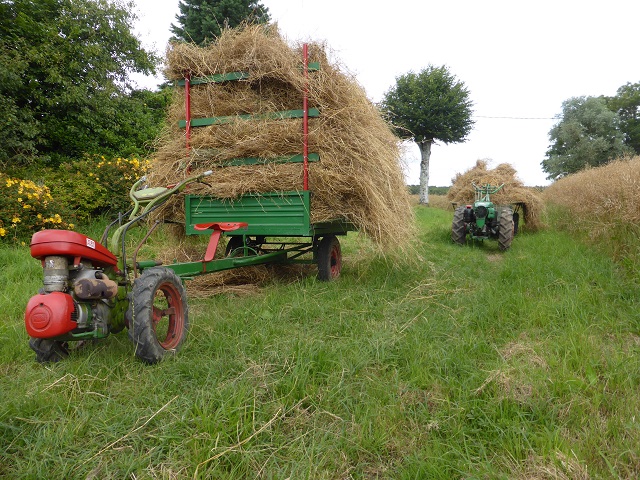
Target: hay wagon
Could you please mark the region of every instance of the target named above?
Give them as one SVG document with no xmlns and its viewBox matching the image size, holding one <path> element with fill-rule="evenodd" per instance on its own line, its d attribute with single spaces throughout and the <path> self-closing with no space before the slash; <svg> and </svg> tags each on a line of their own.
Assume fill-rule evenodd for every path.
<svg viewBox="0 0 640 480">
<path fill-rule="evenodd" d="M 249 79 L 248 72 L 233 72 L 196 78 L 192 78 L 188 75 L 177 83 L 185 89 L 185 119 L 180 122 L 180 127 L 185 128 L 186 148 L 189 153 L 192 128 L 231 123 L 238 120 L 258 120 L 301 119 L 301 154 L 273 159 L 255 158 L 235 158 L 220 164 L 217 168 L 274 163 L 300 164 L 302 171 L 301 190 L 246 194 L 234 199 L 219 198 L 209 195 L 185 194 L 185 222 L 187 235 L 210 234 L 211 238 L 203 262 L 188 263 L 170 266 L 179 276 L 188 276 L 243 266 L 270 263 L 310 263 L 318 265 L 318 279 L 327 281 L 336 278 L 340 273 L 342 263 L 339 237 L 356 228 L 352 224 L 342 219 L 314 223 L 311 219 L 313 196 L 309 188 L 309 163 L 320 160 L 319 153 L 309 152 L 309 118 L 321 115 L 317 108 L 308 108 L 308 88 L 303 90 L 301 110 L 288 110 L 255 115 L 246 114 L 220 117 L 191 118 L 191 89 L 203 84 L 233 82 Z M 319 63 L 309 63 L 307 45 L 304 45 L 302 66 L 305 80 L 311 72 L 319 69 Z M 222 235 L 229 237 L 224 258 L 214 259 L 219 240 Z"/>
</svg>

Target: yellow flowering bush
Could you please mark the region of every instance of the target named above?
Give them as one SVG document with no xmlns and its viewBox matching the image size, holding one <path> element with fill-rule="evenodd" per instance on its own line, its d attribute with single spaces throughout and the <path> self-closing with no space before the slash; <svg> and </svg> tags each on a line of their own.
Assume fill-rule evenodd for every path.
<svg viewBox="0 0 640 480">
<path fill-rule="evenodd" d="M 18 178 L 14 178 L 0 172 L 0 241 L 22 241 L 29 238 L 36 231 L 49 228 L 60 229 L 73 229 L 75 225 L 64 220 L 60 214 L 49 188 L 43 185 L 39 185 L 32 181 Z"/>
<path fill-rule="evenodd" d="M 110 158 L 100 155 L 87 155 L 82 159 L 67 163 L 61 165 L 59 170 L 54 173 L 54 178 L 47 179 L 47 183 L 51 186 L 53 196 L 71 210 L 79 220 L 87 220 L 93 216 L 105 214 L 114 214 L 128 210 L 131 204 L 129 197 L 129 191 L 134 182 L 146 173 L 150 166 L 150 161 L 133 158 Z"/>
</svg>

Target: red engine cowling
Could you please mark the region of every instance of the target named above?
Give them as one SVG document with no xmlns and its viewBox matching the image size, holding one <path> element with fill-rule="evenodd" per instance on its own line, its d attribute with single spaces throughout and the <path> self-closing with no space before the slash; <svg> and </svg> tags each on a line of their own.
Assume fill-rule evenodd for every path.
<svg viewBox="0 0 640 480">
<path fill-rule="evenodd" d="M 27 332 L 31 337 L 40 338 L 51 338 L 63 335 L 77 328 L 77 324 L 72 318 L 72 314 L 75 309 L 73 298 L 68 294 L 60 292 L 53 292 L 46 294 L 39 294 L 32 297 L 27 305 L 25 315 L 25 323 Z"/>
<path fill-rule="evenodd" d="M 61 230 L 43 230 L 33 234 L 30 247 L 31 256 L 41 260 L 48 256 L 63 256 L 80 259 L 81 258 L 87 258 L 96 266 L 104 267 L 117 265 L 117 259 L 106 247 L 86 236 L 76 232 Z"/>
</svg>

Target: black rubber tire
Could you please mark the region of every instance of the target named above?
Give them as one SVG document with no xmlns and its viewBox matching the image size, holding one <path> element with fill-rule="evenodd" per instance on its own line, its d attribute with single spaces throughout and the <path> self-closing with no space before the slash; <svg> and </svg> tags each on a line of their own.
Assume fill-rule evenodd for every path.
<svg viewBox="0 0 640 480">
<path fill-rule="evenodd" d="M 145 270 L 134 282 L 132 300 L 127 314 L 131 321 L 128 334 L 135 346 L 135 353 L 140 359 L 149 364 L 157 363 L 167 356 L 176 353 L 185 340 L 189 326 L 188 319 L 188 308 L 186 291 L 180 279 L 172 270 L 161 267 L 154 267 Z"/>
<path fill-rule="evenodd" d="M 451 236 L 453 242 L 462 245 L 464 245 L 466 241 L 466 226 L 464 220 L 464 214 L 465 206 L 462 206 L 455 209 L 452 223 Z"/>
<path fill-rule="evenodd" d="M 322 281 L 329 281 L 334 280 L 339 277 L 341 271 L 342 261 L 341 247 L 338 238 L 334 235 L 329 235 L 324 237 L 323 237 L 318 246 L 317 257 L 318 273 L 317 278 Z"/>
<path fill-rule="evenodd" d="M 231 238 L 230 236 L 225 249 L 225 257 L 228 257 L 238 249 L 244 246 L 243 238 L 240 236 L 232 236 Z M 238 251 L 233 255 L 237 257 L 244 256 L 243 252 Z"/>
<path fill-rule="evenodd" d="M 67 357 L 69 353 L 65 346 L 64 342 L 48 339 L 36 338 L 30 337 L 29 344 L 30 348 L 36 353 L 36 361 L 40 363 L 55 363 L 60 361 Z"/>
<path fill-rule="evenodd" d="M 514 237 L 518 234 L 519 226 L 519 213 L 515 212 L 513 213 L 514 231 Z"/>
<path fill-rule="evenodd" d="M 499 222 L 498 243 L 500 250 L 505 251 L 510 248 L 514 235 L 514 227 L 513 212 L 511 208 L 505 207 L 500 210 Z"/>
</svg>

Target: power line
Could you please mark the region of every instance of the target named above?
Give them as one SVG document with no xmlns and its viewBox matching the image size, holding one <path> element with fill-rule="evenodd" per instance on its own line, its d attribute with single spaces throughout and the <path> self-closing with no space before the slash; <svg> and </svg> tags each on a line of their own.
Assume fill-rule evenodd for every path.
<svg viewBox="0 0 640 480">
<path fill-rule="evenodd" d="M 500 119 L 526 120 L 557 120 L 557 118 L 555 117 L 526 117 L 504 116 L 491 116 L 479 115 L 475 115 L 476 118 Z"/>
</svg>

